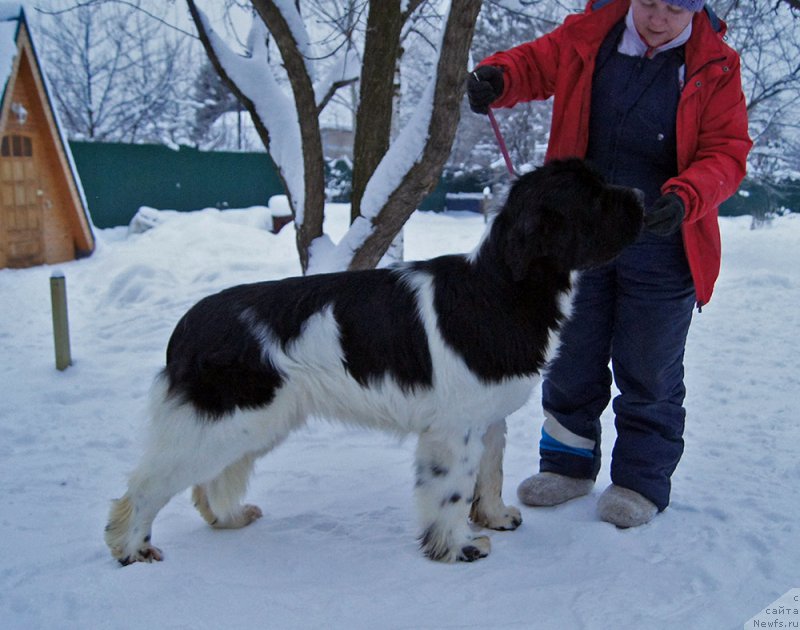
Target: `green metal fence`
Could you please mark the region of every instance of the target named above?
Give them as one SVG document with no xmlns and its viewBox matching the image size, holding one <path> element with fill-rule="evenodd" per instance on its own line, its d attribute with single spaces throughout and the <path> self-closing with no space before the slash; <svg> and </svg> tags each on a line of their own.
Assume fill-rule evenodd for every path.
<svg viewBox="0 0 800 630">
<path fill-rule="evenodd" d="M 160 209 L 193 210 L 210 207 L 225 208 L 239 208 L 266 204 L 271 196 L 284 194 L 274 163 L 267 153 L 204 152 L 185 147 L 175 150 L 159 145 L 137 145 L 102 143 L 70 142 L 71 147 L 94 223 L 99 228 L 127 225 L 138 209 L 145 205 Z M 720 215 L 750 214 L 759 217 L 783 207 L 800 212 L 800 182 L 787 182 L 769 186 L 746 180 L 741 189 L 746 193 L 737 195 L 721 206 Z M 438 211 L 445 209 L 448 193 L 480 192 L 484 185 L 479 174 L 463 176 L 444 176 L 434 191 L 421 202 L 420 209 Z M 349 194 L 349 168 L 340 164 L 329 164 L 327 175 L 329 190 L 336 192 L 335 201 L 346 201 Z"/>
<path fill-rule="evenodd" d="M 69 142 L 95 227 L 104 228 L 128 224 L 138 209 L 145 205 L 160 209 L 193 210 L 210 207 L 225 208 L 239 208 L 266 204 L 271 196 L 284 193 L 273 162 L 267 153 L 205 152 L 186 147 L 175 150 L 159 145 L 137 145 L 105 143 Z"/>
</svg>

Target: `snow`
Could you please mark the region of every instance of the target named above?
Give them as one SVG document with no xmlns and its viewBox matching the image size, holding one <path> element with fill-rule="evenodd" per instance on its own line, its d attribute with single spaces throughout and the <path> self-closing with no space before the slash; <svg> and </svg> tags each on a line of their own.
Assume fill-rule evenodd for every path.
<svg viewBox="0 0 800 630">
<path fill-rule="evenodd" d="M 13 63 L 16 56 L 17 49 L 15 43 L 15 37 L 18 23 L 15 21 L 0 21 L 0 80 L 3 86 L 5 86 L 11 74 L 13 67 Z"/>
<path fill-rule="evenodd" d="M 298 50 L 305 60 L 307 71 L 313 82 L 314 73 L 312 65 L 307 62 L 315 57 L 305 23 L 299 12 L 294 0 L 274 0 L 275 6 L 287 24 L 295 42 Z"/>
<path fill-rule="evenodd" d="M 435 73 L 425 89 L 417 105 L 415 113 L 401 131 L 381 161 L 367 184 L 362 200 L 362 215 L 367 218 L 374 218 L 386 204 L 390 196 L 398 187 L 404 176 L 422 157 L 428 140 L 430 123 L 433 109 L 436 81 Z"/>
<path fill-rule="evenodd" d="M 22 7 L 21 3 L 0 2 L 0 84 L 5 86 L 12 72 L 14 60 L 16 56 L 17 50 L 15 39 L 19 24 L 19 18 Z"/>
<path fill-rule="evenodd" d="M 685 456 L 675 475 L 672 505 L 646 527 L 623 531 L 596 520 L 595 499 L 608 483 L 608 463 L 614 433 L 612 416 L 604 415 L 606 461 L 594 493 L 561 507 L 522 510 L 525 521 L 517 532 L 492 533 L 493 554 L 475 564 L 441 565 L 423 558 L 417 548 L 412 494 L 414 441 L 317 421 L 259 462 L 247 499 L 263 508 L 266 516 L 242 531 L 214 531 L 205 525 L 185 492 L 172 500 L 155 521 L 154 542 L 166 552 L 162 563 L 121 568 L 107 551 L 102 538 L 110 499 L 119 496 L 137 459 L 147 388 L 163 361 L 166 342 L 177 319 L 196 299 L 230 285 L 299 273 L 292 229 L 273 235 L 263 229 L 267 208 L 164 214 L 145 232 L 128 234 L 126 227 L 97 231 L 98 247 L 93 257 L 57 266 L 66 274 L 74 365 L 63 372 L 55 371 L 48 286 L 53 267 L 0 271 L 0 558 L 0 617 L 3 629 L 70 628 L 411 628 L 698 629 L 739 627 L 800 583 L 800 503 L 798 499 L 800 378 L 797 358 L 800 300 L 800 214 L 781 217 L 755 231 L 747 217 L 722 220 L 724 266 L 713 301 L 694 320 L 687 353 L 688 419 Z M 474 248 L 485 226 L 480 215 L 415 213 L 404 231 L 407 257 L 418 258 Z M 541 417 L 536 392 L 528 404 L 510 418 L 504 496 L 514 504 L 516 484 L 535 470 Z M 331 205 L 326 232 L 339 239 L 346 228 L 348 207 Z"/>
<path fill-rule="evenodd" d="M 0 21 L 13 20 L 17 20 L 24 5 L 20 2 L 0 2 Z"/>
<path fill-rule="evenodd" d="M 236 54 L 223 39 L 204 12 L 199 11 L 205 30 L 221 64 L 230 78 L 253 104 L 259 118 L 267 128 L 270 140 L 269 153 L 278 168 L 292 199 L 295 224 L 302 225 L 305 213 L 305 167 L 302 153 L 301 130 L 293 94 L 289 86 L 281 86 L 269 61 L 267 45 L 269 39 L 264 20 L 254 15 L 247 41 L 247 55 Z M 314 85 L 315 97 L 318 102 L 326 96 L 335 82 L 356 79 L 360 73 L 360 63 L 354 51 L 345 48 L 334 55 L 328 72 Z M 314 61 L 315 56 L 306 27 L 292 0 L 279 0 L 275 4 L 285 20 L 303 58 L 308 76 L 313 82 L 316 74 Z"/>
<path fill-rule="evenodd" d="M 268 60 L 266 24 L 260 19 L 254 17 L 248 37 L 249 56 L 243 56 L 234 52 L 213 28 L 206 14 L 198 10 L 211 43 L 226 73 L 242 92 L 254 105 L 259 117 L 267 128 L 270 139 L 269 152 L 291 194 L 295 209 L 295 220 L 299 226 L 303 221 L 305 198 L 304 169 L 300 128 L 293 95 L 283 90 L 276 79 Z"/>
<path fill-rule="evenodd" d="M 353 223 L 351 228 L 334 247 L 328 235 L 324 235 L 312 243 L 309 271 L 315 273 L 325 270 L 343 270 L 347 268 L 354 253 L 364 244 L 374 231 L 373 222 L 412 167 L 421 160 L 428 141 L 437 80 L 437 76 L 434 72 L 415 107 L 415 112 L 408 122 L 402 129 L 381 160 L 366 185 L 361 202 L 360 215 Z M 442 50 L 445 29 L 442 29 L 438 50 Z M 443 23 L 447 23 L 449 8 L 443 19 Z"/>
</svg>

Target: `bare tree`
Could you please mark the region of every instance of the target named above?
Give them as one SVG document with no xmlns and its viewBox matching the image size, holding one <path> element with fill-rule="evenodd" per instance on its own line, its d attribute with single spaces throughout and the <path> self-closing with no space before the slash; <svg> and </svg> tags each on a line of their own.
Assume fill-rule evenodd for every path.
<svg viewBox="0 0 800 630">
<path fill-rule="evenodd" d="M 43 56 L 50 70 L 49 75 L 60 114 L 70 137 L 76 139 L 135 142 L 140 141 L 176 142 L 183 139 L 185 128 L 183 121 L 188 115 L 186 94 L 192 79 L 186 71 L 186 38 L 172 36 L 160 23 L 130 4 L 112 3 L 92 3 L 83 5 L 72 5 L 63 11 L 43 12 L 40 34 Z"/>
<path fill-rule="evenodd" d="M 755 143 L 749 158 L 749 176 L 763 182 L 775 181 L 800 176 L 800 122 L 797 115 L 797 104 L 800 100 L 800 14 L 793 11 L 789 2 L 764 3 L 754 0 L 729 0 L 718 4 L 717 9 L 728 24 L 728 39 L 741 55 L 743 87 L 747 101 L 751 135 Z"/>
<path fill-rule="evenodd" d="M 370 85 L 362 88 L 357 108 L 355 153 L 359 185 L 353 201 L 360 211 L 347 235 L 337 247 L 338 257 L 351 269 L 375 266 L 422 198 L 435 187 L 454 138 L 464 86 L 464 72 L 475 22 L 481 4 L 480 0 L 455 0 L 444 24 L 428 102 L 419 110 L 423 126 L 415 138 L 410 132 L 390 143 L 394 71 L 401 49 L 402 27 L 421 3 L 417 1 L 405 2 L 406 12 L 401 13 L 402 0 L 371 0 L 368 5 L 362 69 L 354 76 L 341 64 L 337 82 L 316 78 L 315 58 L 300 15 L 300 3 L 287 0 L 252 0 L 253 8 L 279 50 L 298 130 L 299 154 L 294 160 L 275 150 L 271 152 L 283 178 L 295 217 L 298 250 L 303 271 L 309 269 L 315 242 L 321 239 L 324 208 L 324 167 L 319 120 L 320 106 L 331 91 L 359 76 Z M 192 0 L 186 0 L 200 37 L 213 66 L 250 114 L 268 151 L 279 130 L 252 83 L 252 72 L 239 73 L 231 53 Z M 250 70 L 258 67 L 266 81 L 276 82 L 273 67 L 254 58 L 265 50 L 256 33 L 250 41 Z M 302 187 L 292 182 L 286 169 L 300 166 L 302 170 Z M 421 137 L 425 139 L 417 147 L 413 143 Z"/>
<path fill-rule="evenodd" d="M 191 96 L 196 103 L 193 122 L 186 121 L 191 144 L 202 151 L 235 151 L 264 152 L 264 146 L 252 126 L 250 115 L 222 81 L 210 62 L 205 58 L 200 68 Z M 198 51 L 200 55 L 204 57 L 203 51 Z"/>
</svg>

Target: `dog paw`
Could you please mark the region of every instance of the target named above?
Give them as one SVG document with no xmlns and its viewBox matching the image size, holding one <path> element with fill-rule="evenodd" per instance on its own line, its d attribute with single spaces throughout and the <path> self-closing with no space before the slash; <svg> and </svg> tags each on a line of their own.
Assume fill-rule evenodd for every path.
<svg viewBox="0 0 800 630">
<path fill-rule="evenodd" d="M 263 512 L 259 507 L 255 505 L 248 504 L 244 505 L 242 510 L 243 516 L 246 520 L 246 524 L 249 524 L 257 520 L 263 516 Z"/>
<path fill-rule="evenodd" d="M 516 529 L 521 525 L 522 521 L 520 510 L 513 506 L 502 506 L 501 510 L 488 514 L 480 510 L 472 510 L 471 519 L 476 525 L 489 529 L 500 531 L 511 531 Z"/>
<path fill-rule="evenodd" d="M 491 549 L 490 539 L 486 536 L 475 536 L 471 535 L 457 536 L 452 533 L 448 536 L 438 536 L 439 531 L 434 527 L 429 527 L 420 539 L 422 552 L 428 557 L 433 560 L 447 563 L 460 561 L 471 562 L 487 556 Z"/>
<path fill-rule="evenodd" d="M 487 522 L 484 526 L 490 529 L 501 531 L 512 531 L 518 528 L 522 522 L 521 514 L 518 508 L 509 505 L 502 514 L 488 518 Z"/>
<path fill-rule="evenodd" d="M 212 527 L 216 529 L 236 529 L 244 527 L 261 518 L 263 514 L 261 510 L 258 506 L 249 504 L 240 505 L 232 508 L 229 513 L 224 513 L 220 515 L 212 509 L 206 488 L 201 485 L 193 487 L 192 493 L 192 497 L 194 505 L 206 522 Z"/>
<path fill-rule="evenodd" d="M 473 538 L 467 545 L 462 547 L 456 560 L 466 562 L 471 562 L 488 556 L 491 548 L 490 538 L 486 536 L 481 536 Z"/>
<path fill-rule="evenodd" d="M 137 562 L 144 562 L 149 563 L 163 560 L 163 553 L 159 548 L 147 543 L 134 552 L 126 554 L 122 549 L 112 549 L 112 554 L 119 562 L 123 567 Z"/>
<path fill-rule="evenodd" d="M 219 529 L 236 529 L 244 527 L 254 522 L 263 516 L 261 509 L 255 505 L 247 504 L 241 506 L 235 514 L 223 519 L 218 519 L 211 523 L 212 527 Z"/>
</svg>

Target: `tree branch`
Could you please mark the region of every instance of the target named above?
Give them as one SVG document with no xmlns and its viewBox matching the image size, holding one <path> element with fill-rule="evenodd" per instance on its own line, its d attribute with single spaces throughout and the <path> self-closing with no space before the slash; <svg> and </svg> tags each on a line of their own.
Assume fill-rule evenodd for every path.
<svg viewBox="0 0 800 630">
<path fill-rule="evenodd" d="M 437 184 L 439 175 L 451 148 L 460 116 L 460 106 L 465 87 L 464 75 L 477 16 L 481 6 L 481 0 L 462 0 L 457 7 L 451 7 L 445 27 L 436 71 L 435 90 L 428 128 L 428 135 L 422 154 L 389 197 L 388 201 L 372 220 L 372 230 L 360 248 L 355 252 L 349 268 L 354 270 L 375 267 L 388 248 L 391 242 L 420 202 Z M 379 168 L 375 176 L 381 177 Z"/>
<path fill-rule="evenodd" d="M 289 24 L 276 3 L 271 0 L 252 0 L 254 6 L 271 33 L 278 48 L 292 88 L 300 130 L 302 155 L 304 174 L 304 193 L 302 219 L 296 226 L 297 245 L 303 271 L 307 271 L 309 259 L 308 251 L 312 241 L 322 235 L 325 196 L 324 189 L 324 160 L 316 101 L 312 83 L 307 69 L 305 60 Z"/>
<path fill-rule="evenodd" d="M 400 51 L 401 17 L 401 0 L 383 0 L 380 4 L 373 0 L 369 9 L 360 84 L 360 93 L 354 133 L 354 160 L 352 178 L 351 223 L 361 214 L 361 202 L 368 183 L 390 144 L 393 109 L 395 68 Z"/>
<path fill-rule="evenodd" d="M 266 127 L 257 114 L 255 105 L 231 78 L 222 64 L 216 50 L 212 44 L 204 22 L 194 0 L 186 0 L 193 21 L 198 32 L 198 36 L 213 67 L 225 85 L 235 96 L 240 103 L 251 115 L 257 132 L 266 150 L 269 151 L 270 143 L 270 136 Z"/>
<path fill-rule="evenodd" d="M 335 95 L 339 89 L 352 85 L 358 82 L 358 78 L 353 78 L 334 82 L 330 87 L 327 92 L 320 101 L 317 106 L 317 113 L 320 114 Z"/>
</svg>

